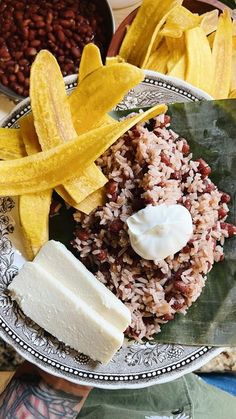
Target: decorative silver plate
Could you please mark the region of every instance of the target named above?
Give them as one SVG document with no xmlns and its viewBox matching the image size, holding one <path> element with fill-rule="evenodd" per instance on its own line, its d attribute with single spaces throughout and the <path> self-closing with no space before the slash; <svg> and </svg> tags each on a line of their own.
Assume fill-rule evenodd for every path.
<svg viewBox="0 0 236 419">
<path fill-rule="evenodd" d="M 85 355 L 78 353 L 51 336 L 25 316 L 16 304 L 12 302 L 7 293 L 7 287 L 18 270 L 24 262 L 24 256 L 17 210 L 17 200 L 10 197 L 1 197 L 0 202 L 0 336 L 14 347 L 22 356 L 46 371 L 53 374 L 67 379 L 76 383 L 91 385 L 97 387 L 113 389 L 118 388 L 138 388 L 173 380 L 184 374 L 197 369 L 219 353 L 222 349 L 217 349 L 206 346 L 203 347 L 149 343 L 140 344 L 136 343 L 124 345 L 118 352 L 110 363 L 106 366 L 93 362 Z M 208 95 L 179 80 L 167 77 L 157 73 L 147 71 L 145 80 L 138 86 L 127 94 L 123 101 L 118 105 L 118 109 L 126 109 L 162 103 L 205 100 L 212 99 Z M 24 99 L 2 123 L 3 127 L 16 127 L 18 119 L 30 112 L 30 104 L 29 99 Z M 67 90 L 72 90 L 76 85 L 76 76 L 66 77 Z"/>
</svg>

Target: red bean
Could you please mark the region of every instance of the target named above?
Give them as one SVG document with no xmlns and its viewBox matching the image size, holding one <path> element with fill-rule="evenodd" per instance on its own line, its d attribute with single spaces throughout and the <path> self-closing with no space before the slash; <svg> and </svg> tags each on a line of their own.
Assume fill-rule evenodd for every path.
<svg viewBox="0 0 236 419">
<path fill-rule="evenodd" d="M 2 47 L 0 50 L 0 57 L 3 58 L 8 58 L 10 55 L 8 50 L 7 47 Z"/>
<path fill-rule="evenodd" d="M 107 194 L 113 195 L 112 194 L 116 192 L 117 192 L 118 186 L 117 182 L 116 182 L 112 180 L 110 180 L 106 185 L 106 190 Z"/>
<path fill-rule="evenodd" d="M 171 179 L 180 180 L 181 178 L 181 171 L 179 170 L 177 170 L 171 174 Z"/>
<path fill-rule="evenodd" d="M 36 31 L 31 29 L 30 31 L 29 29 L 29 39 L 30 41 L 34 40 L 36 35 Z"/>
<path fill-rule="evenodd" d="M 31 42 L 31 46 L 36 48 L 40 46 L 41 45 L 41 41 L 36 39 Z"/>
<path fill-rule="evenodd" d="M 67 18 L 71 18 L 73 19 L 75 18 L 75 14 L 73 10 L 67 10 L 63 13 L 63 17 L 67 19 Z"/>
<path fill-rule="evenodd" d="M 32 17 L 31 17 L 34 22 L 38 22 L 43 20 L 43 17 L 42 16 L 37 14 L 33 14 Z"/>
<path fill-rule="evenodd" d="M 75 23 L 73 19 L 69 19 L 71 20 L 60 20 L 60 23 L 63 28 L 69 28 L 75 25 L 73 24 Z"/>
<path fill-rule="evenodd" d="M 3 74 L 2 80 L 2 84 L 6 86 L 8 85 L 8 80 L 6 76 L 4 75 Z"/>
<path fill-rule="evenodd" d="M 191 200 L 190 199 L 186 199 L 184 203 L 183 204 L 186 208 L 186 209 L 190 210 L 192 205 L 191 204 Z"/>
<path fill-rule="evenodd" d="M 27 59 L 22 59 L 20 60 L 19 61 L 19 65 L 24 66 L 28 65 L 29 63 Z"/>
<path fill-rule="evenodd" d="M 89 238 L 89 232 L 83 229 L 81 230 L 77 230 L 75 233 L 76 237 L 80 238 L 78 239 L 82 241 L 87 241 Z"/>
<path fill-rule="evenodd" d="M 190 147 L 188 143 L 186 143 L 188 142 L 184 143 L 182 148 L 182 152 L 184 155 L 188 155 L 190 151 Z"/>
<path fill-rule="evenodd" d="M 27 56 L 35 56 L 37 54 L 37 50 L 35 48 L 31 47 L 30 47 L 28 48 L 27 48 L 25 52 Z"/>
<path fill-rule="evenodd" d="M 191 247 L 187 245 L 180 251 L 185 254 L 186 254 L 190 253 L 191 249 Z"/>
<path fill-rule="evenodd" d="M 45 37 L 46 33 L 45 29 L 40 28 L 38 31 L 38 34 L 43 37 Z"/>
<path fill-rule="evenodd" d="M 47 19 L 46 20 L 47 24 L 51 25 L 50 24 L 52 23 L 53 19 L 53 14 L 50 10 L 47 15 Z"/>
<path fill-rule="evenodd" d="M 103 249 L 101 249 L 100 253 L 96 255 L 97 259 L 102 262 L 106 260 L 107 258 L 107 252 Z"/>
<path fill-rule="evenodd" d="M 57 36 L 59 40 L 63 43 L 65 42 L 66 38 L 64 32 L 61 30 L 60 30 L 57 32 Z"/>
<path fill-rule="evenodd" d="M 23 56 L 23 52 L 22 51 L 18 51 L 13 54 L 15 55 L 13 55 L 16 60 L 18 60 Z"/>
<path fill-rule="evenodd" d="M 204 179 L 203 182 L 205 186 L 204 192 L 207 193 L 211 193 L 214 189 L 215 191 L 216 187 L 213 182 L 210 181 L 210 179 Z"/>
<path fill-rule="evenodd" d="M 222 222 L 221 224 L 221 228 L 222 230 L 226 230 L 228 233 L 229 237 L 231 237 L 235 235 L 236 235 L 236 226 L 232 224 Z"/>
<path fill-rule="evenodd" d="M 160 124 L 161 129 L 162 128 L 169 124 L 171 120 L 171 117 L 168 115 L 164 115 L 164 122 Z"/>
<path fill-rule="evenodd" d="M 16 76 L 13 74 L 12 73 L 9 77 L 9 79 L 11 82 L 15 82 L 16 80 Z"/>
<path fill-rule="evenodd" d="M 74 57 L 79 58 L 81 56 L 81 52 L 78 48 L 74 47 L 71 48 L 71 53 L 72 53 Z"/>
<path fill-rule="evenodd" d="M 222 193 L 221 200 L 222 203 L 226 203 L 227 204 L 231 201 L 231 197 L 230 195 L 226 193 Z"/>
<path fill-rule="evenodd" d="M 179 281 L 175 281 L 174 286 L 176 289 L 182 293 L 186 294 L 186 292 L 187 294 L 189 290 L 189 286 L 184 283 L 185 282 Z"/>
<path fill-rule="evenodd" d="M 22 86 L 18 85 L 15 85 L 15 91 L 20 95 L 22 95 L 24 90 Z"/>
<path fill-rule="evenodd" d="M 119 233 L 119 232 L 122 228 L 123 227 L 123 223 L 120 219 L 116 219 L 112 221 L 109 227 L 110 231 L 113 233 Z"/>
<path fill-rule="evenodd" d="M 197 160 L 195 160 L 199 163 L 198 168 L 198 170 L 202 177 L 203 178 L 204 178 L 210 175 L 211 173 L 211 169 L 209 165 L 201 158 Z"/>
<path fill-rule="evenodd" d="M 28 25 L 32 22 L 31 21 L 30 19 L 26 19 L 22 21 L 22 26 L 25 27 L 30 26 Z"/>
<path fill-rule="evenodd" d="M 228 213 L 228 211 L 226 209 L 222 208 L 221 207 L 218 211 L 218 215 L 220 219 L 224 218 Z"/>
<path fill-rule="evenodd" d="M 26 28 L 23 28 L 22 33 L 23 40 L 24 39 L 28 39 L 29 37 L 29 30 L 26 26 Z"/>
<path fill-rule="evenodd" d="M 20 70 L 17 74 L 17 78 L 20 83 L 24 83 L 25 79 L 24 75 Z"/>
<path fill-rule="evenodd" d="M 15 9 L 18 10 L 22 10 L 26 7 L 25 6 L 23 2 L 17 2 L 15 5 Z"/>
<path fill-rule="evenodd" d="M 56 40 L 55 36 L 51 33 L 48 34 L 48 38 L 51 42 L 55 43 L 56 41 Z"/>
<path fill-rule="evenodd" d="M 46 29 L 48 33 L 49 31 L 49 33 L 53 31 L 53 29 L 52 25 L 48 24 L 46 24 Z"/>
<path fill-rule="evenodd" d="M 184 304 L 185 303 L 181 303 L 177 301 L 175 302 L 174 303 L 172 307 L 177 311 L 183 308 Z"/>
<path fill-rule="evenodd" d="M 44 21 L 39 21 L 35 22 L 35 27 L 38 28 L 44 28 L 46 24 L 45 23 Z"/>
<path fill-rule="evenodd" d="M 166 314 L 162 316 L 162 319 L 165 321 L 170 321 L 174 319 L 174 315 L 172 314 Z"/>
<path fill-rule="evenodd" d="M 15 18 L 20 21 L 24 20 L 23 19 L 23 15 L 24 16 L 23 12 L 18 10 L 18 11 L 15 12 Z"/>
<path fill-rule="evenodd" d="M 161 158 L 161 162 L 167 165 L 168 167 L 170 164 L 170 160 L 168 156 L 163 152 L 161 152 L 160 155 Z"/>
</svg>

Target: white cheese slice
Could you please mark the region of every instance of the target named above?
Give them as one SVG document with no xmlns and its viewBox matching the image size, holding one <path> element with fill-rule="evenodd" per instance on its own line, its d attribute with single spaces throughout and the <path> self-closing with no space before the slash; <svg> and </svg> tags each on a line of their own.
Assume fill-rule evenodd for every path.
<svg viewBox="0 0 236 419">
<path fill-rule="evenodd" d="M 55 277 L 68 289 L 77 295 L 100 315 L 105 318 L 109 319 L 109 322 L 123 332 L 131 322 L 131 314 L 128 308 L 108 289 L 99 281 L 95 277 L 64 245 L 59 242 L 51 240 L 44 245 L 39 252 L 34 260 L 38 264 Z"/>
<path fill-rule="evenodd" d="M 121 346 L 123 342 L 123 333 L 116 328 L 102 317 L 91 307 L 90 307 L 69 289 L 59 280 L 34 262 L 27 262 L 13 280 L 9 287 L 13 299 L 17 301 L 24 313 L 40 326 L 57 338 L 76 350 L 89 356 L 94 360 L 100 361 L 103 363 L 108 363 L 116 352 Z"/>
</svg>

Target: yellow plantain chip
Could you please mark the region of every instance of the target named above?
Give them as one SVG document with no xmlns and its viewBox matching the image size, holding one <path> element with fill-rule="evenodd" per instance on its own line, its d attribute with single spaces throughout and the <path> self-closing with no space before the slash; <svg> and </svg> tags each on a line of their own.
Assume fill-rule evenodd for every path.
<svg viewBox="0 0 236 419">
<path fill-rule="evenodd" d="M 211 48 L 212 49 L 215 37 L 215 32 L 212 32 L 211 34 L 207 36 L 208 41 Z"/>
<path fill-rule="evenodd" d="M 52 192 L 52 189 L 41 192 L 23 195 L 19 196 L 19 219 L 23 234 L 26 254 L 28 259 L 32 260 L 43 245 L 45 243 L 49 240 L 49 216 Z M 20 132 L 28 155 L 32 155 L 41 151 L 41 149 L 33 123 L 32 113 L 30 114 L 20 120 Z"/>
<path fill-rule="evenodd" d="M 232 25 L 232 31 L 233 31 L 232 35 L 235 36 L 236 36 L 236 20 L 233 20 Z"/>
<path fill-rule="evenodd" d="M 94 71 L 98 69 L 103 67 L 102 59 L 101 58 L 100 51 L 97 46 L 93 45 L 95 44 L 90 43 L 85 46 L 82 53 L 79 70 L 79 74 L 78 81 L 80 82 L 86 77 Z M 114 120 L 108 115 L 106 114 L 101 117 L 101 120 L 97 123 L 96 127 L 97 127 L 111 123 Z M 75 90 L 75 92 L 77 88 L 76 86 Z M 72 109 L 71 107 L 71 111 L 72 113 Z"/>
<path fill-rule="evenodd" d="M 234 36 L 232 40 L 232 69 L 231 86 L 231 90 L 235 90 L 236 88 L 236 36 Z"/>
<path fill-rule="evenodd" d="M 232 91 L 231 90 L 229 97 L 230 98 L 236 98 L 236 89 Z"/>
<path fill-rule="evenodd" d="M 173 67 L 177 64 L 185 52 L 186 47 L 185 46 L 185 39 L 184 35 L 179 38 L 166 37 L 166 42 L 168 49 L 170 53 L 170 58 L 167 63 L 167 72 L 170 72 Z"/>
<path fill-rule="evenodd" d="M 213 68 L 212 58 L 211 51 L 207 38 L 202 28 L 196 27 L 185 32 L 186 39 L 187 55 L 187 62 L 186 75 L 185 80 L 195 86 L 211 94 L 212 92 Z"/>
<path fill-rule="evenodd" d="M 22 229 L 26 253 L 29 260 L 32 260 L 36 255 L 40 249 L 49 239 L 49 217 L 50 207 L 51 201 L 52 189 L 44 191 L 30 194 L 22 195 L 19 198 L 19 214 L 20 224 Z"/>
<path fill-rule="evenodd" d="M 157 49 L 156 41 L 158 36 L 158 33 L 167 19 L 169 13 L 178 5 L 183 2 L 179 0 L 143 0 L 141 6 L 124 39 L 120 48 L 119 55 L 127 61 L 135 65 L 145 67 L 151 53 Z"/>
<path fill-rule="evenodd" d="M 30 114 L 20 120 L 21 133 L 25 146 L 28 155 L 36 153 L 42 150 L 41 149 L 35 129 L 33 123 L 33 118 L 32 114 Z M 93 165 L 87 168 L 87 176 L 82 175 L 80 178 L 80 182 L 82 182 L 78 185 L 79 189 L 82 185 L 82 190 L 80 190 L 81 195 L 87 194 L 86 186 L 90 190 L 96 190 L 97 186 L 97 183 L 103 183 L 104 176 L 101 171 L 97 167 L 95 172 L 93 169 Z M 78 202 L 74 201 L 62 185 L 55 188 L 57 193 L 70 205 L 77 208 Z M 99 204 L 101 199 L 98 199 L 97 207 Z M 98 178 L 101 176 L 101 179 Z M 94 202 L 95 205 L 95 199 Z"/>
<path fill-rule="evenodd" d="M 20 130 L 21 136 L 28 156 L 42 151 L 41 147 L 39 143 L 37 134 L 34 125 L 33 117 L 32 113 L 31 113 L 26 116 L 20 119 Z"/>
<path fill-rule="evenodd" d="M 125 61 L 121 56 L 117 55 L 114 57 L 107 57 L 106 60 L 106 66 L 107 66 L 119 63 L 124 63 Z"/>
<path fill-rule="evenodd" d="M 66 96 L 64 81 L 57 62 L 53 55 L 48 50 L 41 50 L 38 54 L 31 68 L 30 83 L 30 94 L 31 104 L 35 127 L 41 147 L 51 148 L 63 141 L 67 141 L 76 138 L 76 132 L 74 128 L 70 111 L 70 107 Z"/>
<path fill-rule="evenodd" d="M 172 77 L 176 77 L 180 79 L 185 80 L 186 66 L 187 61 L 186 56 L 185 54 L 184 54 L 175 65 L 168 74 L 168 75 Z"/>
<path fill-rule="evenodd" d="M 157 25 L 156 26 L 154 31 L 150 42 L 143 58 L 140 65 L 142 68 L 146 68 L 146 64 L 150 56 L 157 48 L 162 38 L 160 31 L 166 21 L 166 20 L 169 15 L 178 5 L 182 3 L 182 0 L 167 0 L 164 2 L 162 2 L 163 8 L 161 14 L 161 8 L 159 9 L 160 15 L 160 19 Z"/>
<path fill-rule="evenodd" d="M 70 195 L 72 199 L 75 194 L 71 192 L 73 192 L 73 187 L 78 189 L 76 196 L 79 197 L 77 202 L 76 200 L 73 201 L 77 204 L 73 206 L 75 207 L 86 198 L 86 197 L 90 195 L 89 191 L 93 191 L 91 193 L 98 189 L 98 185 L 103 186 L 107 183 L 107 179 L 99 168 L 94 164 L 92 164 L 86 168 L 87 169 L 82 171 L 80 176 L 74 178 L 70 176 L 70 179 L 66 181 L 63 185 L 63 189 Z M 56 187 L 56 190 L 59 195 L 61 195 L 60 192 L 62 189 Z"/>
<path fill-rule="evenodd" d="M 26 155 L 26 153 L 24 145 L 21 138 L 20 131 L 19 129 L 0 128 L 0 159 L 2 160 L 6 160 L 17 159 L 22 157 Z"/>
<path fill-rule="evenodd" d="M 80 83 L 75 91 L 70 95 L 69 100 L 74 126 L 78 134 L 81 134 L 96 126 L 100 122 L 102 117 L 108 112 L 112 110 L 123 98 L 128 91 L 143 80 L 145 72 L 127 63 L 120 63 L 98 69 L 89 75 Z"/>
<path fill-rule="evenodd" d="M 232 25 L 230 13 L 226 8 L 219 18 L 219 22 L 217 28 L 213 45 L 212 51 L 214 70 L 214 81 L 213 92 L 212 94 L 215 99 L 223 99 L 228 97 L 230 91 L 232 70 Z"/>
<path fill-rule="evenodd" d="M 142 122 L 167 111 L 167 105 L 157 105 L 152 108 L 131 118 L 92 130 L 88 133 L 82 135 L 76 139 L 62 144 L 52 149 L 16 160 L 0 162 L 0 196 L 8 195 L 13 196 L 37 192 L 49 189 L 61 184 L 74 173 L 77 176 L 81 175 L 84 169 L 85 169 L 100 156 L 123 134 L 137 123 Z"/>
<path fill-rule="evenodd" d="M 161 35 L 176 38 L 180 38 L 186 30 L 191 29 L 199 25 L 200 21 L 200 17 L 196 14 L 194 14 L 184 7 L 180 5 L 175 8 L 175 9 L 171 11 L 167 18 L 166 22 L 163 28 L 160 32 Z"/>
<path fill-rule="evenodd" d="M 55 188 L 57 192 L 63 199 L 66 202 L 72 207 L 83 212 L 88 215 L 89 214 L 96 208 L 104 203 L 104 196 L 105 192 L 103 187 L 95 191 L 78 204 L 72 200 L 70 196 L 62 186 L 61 185 Z"/>
<path fill-rule="evenodd" d="M 215 10 L 206 13 L 200 16 L 201 21 L 200 26 L 204 31 L 206 35 L 208 35 L 215 31 L 216 31 L 217 25 L 218 24 L 219 12 L 217 9 L 213 9 Z"/>
<path fill-rule="evenodd" d="M 78 136 L 74 128 L 72 120 L 69 102 L 66 94 L 64 82 L 58 63 L 50 52 L 42 50 L 37 56 L 32 66 L 31 70 L 30 89 L 31 105 L 34 118 L 34 123 L 42 150 L 47 150 L 65 142 L 72 140 Z M 63 186 L 74 202 L 78 203 L 82 201 L 89 195 L 96 190 L 104 186 L 107 180 L 100 170 L 93 164 L 84 171 L 79 178 L 74 177 L 65 184 Z M 52 74 L 55 75 L 53 79 L 49 76 Z"/>
<path fill-rule="evenodd" d="M 159 46 L 156 51 L 152 53 L 146 65 L 146 68 L 152 70 L 160 72 L 165 74 L 167 70 L 167 63 L 170 58 L 170 53 L 167 47 L 166 40 L 164 39 Z"/>
<path fill-rule="evenodd" d="M 103 206 L 105 203 L 105 193 L 104 188 L 102 188 L 98 190 L 89 195 L 86 199 L 79 204 L 78 205 L 76 208 L 81 211 L 88 215 L 89 213 L 90 215 L 91 211 L 99 206 Z"/>
<path fill-rule="evenodd" d="M 99 68 L 101 68 L 103 65 L 101 57 L 99 48 L 94 44 L 92 43 L 88 43 L 83 49 L 79 69 L 79 74 L 78 81 L 81 82 L 86 76 Z"/>
</svg>

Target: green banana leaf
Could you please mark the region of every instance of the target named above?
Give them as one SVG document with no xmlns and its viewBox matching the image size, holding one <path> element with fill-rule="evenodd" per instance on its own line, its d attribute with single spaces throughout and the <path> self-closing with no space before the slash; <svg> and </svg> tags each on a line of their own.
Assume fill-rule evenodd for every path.
<svg viewBox="0 0 236 419">
<path fill-rule="evenodd" d="M 198 102 L 194 103 L 181 103 L 168 105 L 168 113 L 172 116 L 171 128 L 189 141 L 194 159 L 201 157 L 207 161 L 213 169 L 211 179 L 218 185 L 219 189 L 229 193 L 232 197 L 229 221 L 236 224 L 236 99 Z M 154 338 L 158 342 L 197 345 L 202 344 L 216 346 L 236 346 L 236 237 L 227 240 L 225 246 L 225 262 L 216 263 L 208 276 L 206 285 L 200 297 L 187 312 L 186 316 L 176 315 L 174 320 L 163 326 L 161 332 Z M 52 218 L 50 222 L 50 237 L 64 242 L 68 247 L 72 238 L 73 224 L 70 211 L 63 209 L 60 215 Z M 137 110 L 114 111 L 110 114 L 117 119 Z"/>
<path fill-rule="evenodd" d="M 229 222 L 236 224 L 236 99 L 184 104 L 174 104 L 169 106 L 169 113 L 172 117 L 172 129 L 184 137 L 188 139 L 194 158 L 202 157 L 209 163 L 212 168 L 211 180 L 218 185 L 219 189 L 228 192 L 232 198 L 230 210 Z M 161 333 L 155 337 L 157 341 L 190 344 L 206 344 L 216 346 L 236 346 L 236 237 L 227 240 L 224 247 L 225 257 L 224 262 L 216 263 L 208 276 L 207 282 L 202 294 L 185 315 L 177 315 L 173 321 L 163 327 Z"/>
</svg>

